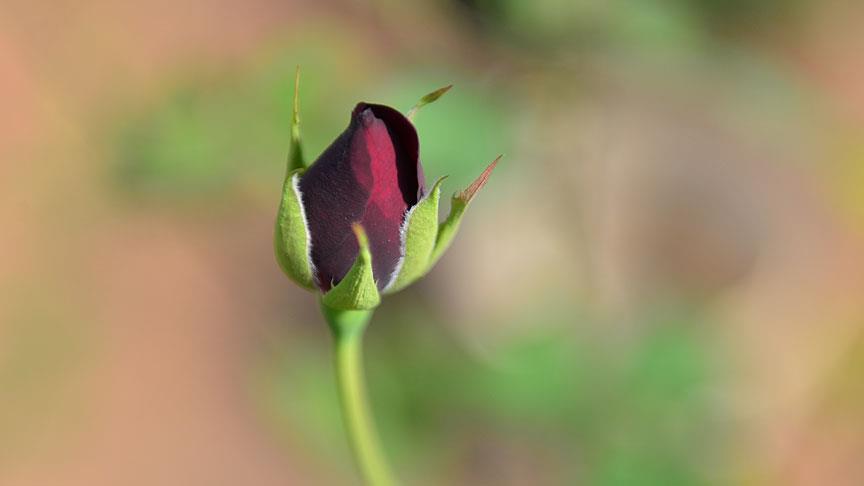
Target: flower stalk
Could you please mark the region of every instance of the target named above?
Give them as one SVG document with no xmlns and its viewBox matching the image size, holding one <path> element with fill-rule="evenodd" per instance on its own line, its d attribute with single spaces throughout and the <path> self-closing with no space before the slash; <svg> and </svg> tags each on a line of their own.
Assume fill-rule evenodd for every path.
<svg viewBox="0 0 864 486">
<path fill-rule="evenodd" d="M 334 357 L 340 404 L 346 430 L 356 463 L 361 471 L 366 484 L 370 486 L 393 486 L 395 482 L 380 444 L 367 396 L 362 360 L 362 342 L 365 329 L 373 313 L 373 310 L 341 310 L 330 307 L 322 302 L 321 306 L 322 312 L 332 332 L 335 352 Z"/>
</svg>

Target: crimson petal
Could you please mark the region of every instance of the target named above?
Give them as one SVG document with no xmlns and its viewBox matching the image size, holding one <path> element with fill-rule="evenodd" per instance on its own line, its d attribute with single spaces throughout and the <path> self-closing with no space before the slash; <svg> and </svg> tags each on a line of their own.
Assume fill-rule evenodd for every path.
<svg viewBox="0 0 864 486">
<path fill-rule="evenodd" d="M 342 279 L 351 267 L 358 253 L 358 246 L 351 228 L 352 223 L 360 222 L 368 236 L 372 255 L 373 273 L 380 291 L 389 282 L 401 256 L 400 231 L 406 212 L 422 198 L 425 190 L 423 173 L 419 158 L 419 141 L 413 124 L 395 109 L 382 105 L 359 103 L 353 111 L 349 126 L 320 156 L 301 178 L 299 185 L 311 239 L 311 257 L 318 287 L 325 292 Z"/>
</svg>

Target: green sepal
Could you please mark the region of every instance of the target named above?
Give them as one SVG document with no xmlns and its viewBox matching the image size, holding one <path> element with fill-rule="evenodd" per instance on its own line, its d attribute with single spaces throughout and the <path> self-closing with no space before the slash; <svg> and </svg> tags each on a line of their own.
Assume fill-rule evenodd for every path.
<svg viewBox="0 0 864 486">
<path fill-rule="evenodd" d="M 438 179 L 428 194 L 409 211 L 401 232 L 403 251 L 403 256 L 394 279 L 385 290 L 385 294 L 394 293 L 406 287 L 427 273 L 430 267 L 430 260 L 438 231 L 438 210 L 441 191 L 440 187 L 446 176 Z"/>
<path fill-rule="evenodd" d="M 299 97 L 300 75 L 300 68 L 298 64 L 295 71 L 293 103 L 291 124 L 290 137 L 290 147 L 288 163 L 288 172 L 307 167 L 304 158 L 302 148 L 300 132 Z"/>
<path fill-rule="evenodd" d="M 454 195 L 451 200 L 451 207 L 450 212 L 445 220 L 439 225 L 432 252 L 429 259 L 428 266 L 428 270 L 434 266 L 451 244 L 453 239 L 458 231 L 462 217 L 467 207 L 467 202 Z"/>
<path fill-rule="evenodd" d="M 405 117 L 412 121 L 421 108 L 437 100 L 454 86 L 450 84 L 425 95 L 410 109 Z"/>
<path fill-rule="evenodd" d="M 310 290 L 314 289 L 313 272 L 309 252 L 309 234 L 301 199 L 298 189 L 299 178 L 304 169 L 298 169 L 288 173 L 284 181 L 282 198 L 277 215 L 276 226 L 274 233 L 274 244 L 277 260 L 280 266 L 286 274 L 299 285 Z"/>
<path fill-rule="evenodd" d="M 427 271 L 431 269 L 449 247 L 458 231 L 463 216 L 467 208 L 479 190 L 483 187 L 502 156 L 498 156 L 481 174 L 469 187 L 453 196 L 451 200 L 451 208 L 447 218 L 439 225 L 434 245 L 428 265 Z"/>
<path fill-rule="evenodd" d="M 360 224 L 356 223 L 352 226 L 360 249 L 353 265 L 344 278 L 322 297 L 322 303 L 330 308 L 344 310 L 366 310 L 373 309 L 379 305 L 381 299 L 373 276 L 372 265 L 372 258 L 366 233 Z"/>
</svg>

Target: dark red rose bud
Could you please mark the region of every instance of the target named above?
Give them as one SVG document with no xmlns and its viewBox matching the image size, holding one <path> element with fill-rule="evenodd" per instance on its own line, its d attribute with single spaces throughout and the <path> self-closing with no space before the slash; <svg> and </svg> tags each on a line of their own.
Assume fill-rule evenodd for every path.
<svg viewBox="0 0 864 486">
<path fill-rule="evenodd" d="M 311 262 L 314 268 L 315 283 L 325 293 L 346 275 L 357 257 L 359 246 L 351 225 L 358 222 L 366 231 L 372 256 L 372 268 L 377 287 L 381 291 L 390 282 L 402 256 L 402 247 L 400 233 L 406 214 L 424 195 L 424 179 L 419 157 L 419 140 L 413 124 L 395 109 L 382 105 L 360 103 L 354 108 L 349 126 L 320 156 L 300 178 L 299 189 L 306 216 L 311 248 Z"/>
</svg>

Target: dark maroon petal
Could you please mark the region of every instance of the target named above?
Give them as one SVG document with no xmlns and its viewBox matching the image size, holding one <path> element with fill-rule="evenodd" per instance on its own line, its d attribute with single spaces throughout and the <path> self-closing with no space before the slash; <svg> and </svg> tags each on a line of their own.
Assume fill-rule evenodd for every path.
<svg viewBox="0 0 864 486">
<path fill-rule="evenodd" d="M 413 123 L 397 110 L 384 105 L 360 103 L 355 108 L 353 113 L 356 118 L 358 112 L 367 108 L 372 110 L 373 114 L 384 122 L 390 135 L 397 153 L 397 164 L 400 168 L 399 179 L 399 185 L 402 193 L 406 195 L 406 200 L 411 207 L 425 195 L 425 179 L 419 155 L 419 139 Z"/>
<path fill-rule="evenodd" d="M 351 223 L 359 222 L 365 229 L 369 239 L 373 265 L 373 274 L 380 290 L 387 284 L 401 256 L 400 229 L 407 210 L 421 198 L 425 189 L 419 158 L 419 145 L 416 132 L 412 124 L 396 110 L 385 106 L 361 103 L 353 110 L 350 125 L 323 153 L 301 178 L 299 185 L 311 238 L 311 258 L 316 271 L 316 281 L 321 291 L 327 291 L 344 277 L 356 258 L 358 246 L 351 229 Z"/>
</svg>

